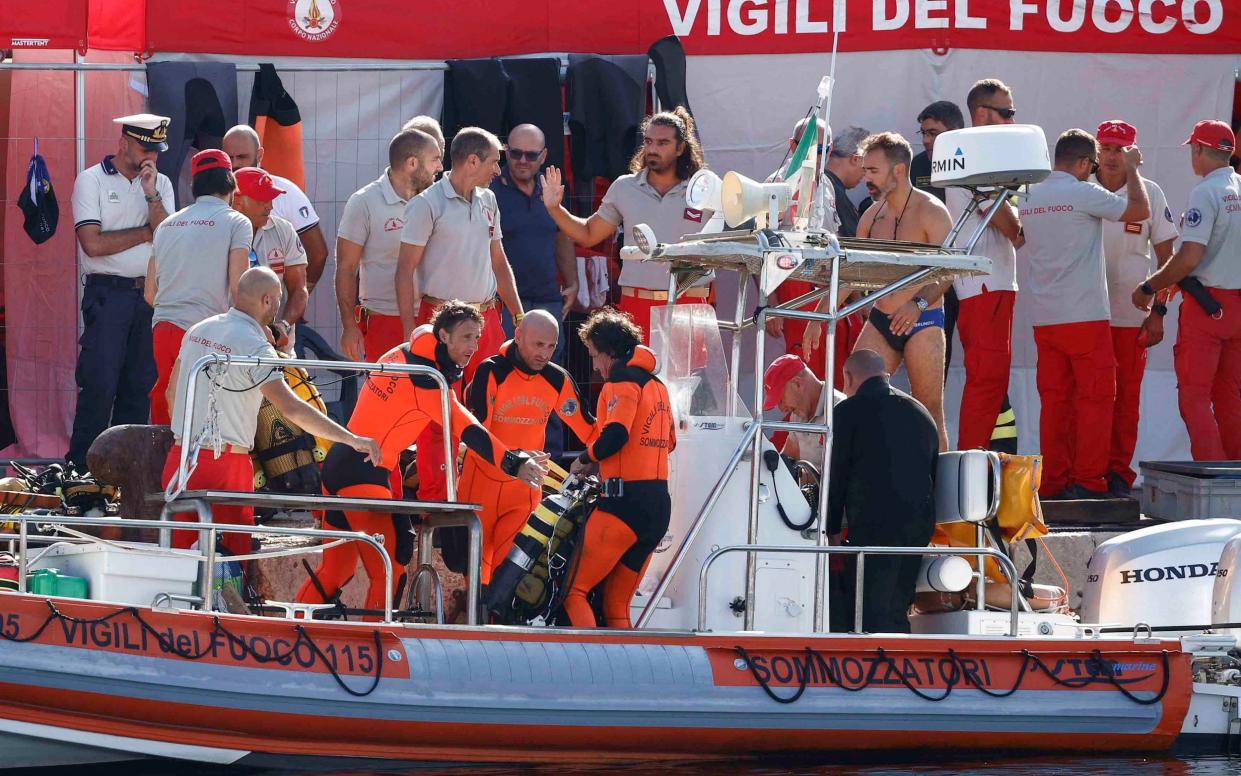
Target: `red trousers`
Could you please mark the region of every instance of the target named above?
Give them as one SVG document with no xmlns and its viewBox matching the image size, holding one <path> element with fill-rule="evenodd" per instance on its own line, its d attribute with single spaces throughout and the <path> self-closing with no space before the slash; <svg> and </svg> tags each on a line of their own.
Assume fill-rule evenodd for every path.
<svg viewBox="0 0 1241 776">
<path fill-rule="evenodd" d="M 225 452 L 217 459 L 212 450 L 200 450 L 195 468 L 188 482 L 188 490 L 216 490 L 249 491 L 253 489 L 254 468 L 249 454 L 238 452 Z M 252 507 L 215 505 L 212 509 L 214 523 L 254 526 L 254 513 Z M 249 534 L 235 533 L 220 533 L 220 543 L 233 555 L 248 554 L 251 550 L 251 539 Z M 162 480 L 165 489 L 176 475 L 181 449 L 180 445 L 173 444 L 170 450 L 163 471 Z M 189 549 L 199 538 L 198 531 L 183 531 L 173 531 L 172 542 L 174 548 Z M 193 513 L 178 513 L 174 519 L 183 522 L 197 522 L 197 515 Z"/>
<path fill-rule="evenodd" d="M 654 308 L 667 306 L 666 296 L 662 299 L 648 299 L 626 293 L 626 288 L 622 286 L 622 292 L 617 307 L 620 312 L 627 313 L 642 330 L 643 344 L 649 345 L 651 334 L 650 330 L 651 312 Z M 678 299 L 677 304 L 714 304 L 715 296 L 713 286 L 709 289 L 707 297 L 690 297 L 683 295 Z"/>
<path fill-rule="evenodd" d="M 365 359 L 369 362 L 377 362 L 383 354 L 407 341 L 410 337 L 410 332 L 405 332 L 402 327 L 399 316 L 385 315 L 367 312 L 359 319 L 359 325 L 364 337 L 364 351 Z"/>
<path fill-rule="evenodd" d="M 419 476 L 418 499 L 423 500 L 447 500 L 442 425 L 433 422 L 429 424 L 417 440 L 417 469 Z M 484 323 L 477 350 L 464 370 L 462 382 L 456 387 L 460 399 L 464 394 L 464 387 L 469 385 L 478 366 L 482 361 L 498 353 L 505 339 L 500 320 L 498 306 L 484 312 Z M 424 302 L 415 325 L 421 325 L 429 322 L 433 310 Z"/>
<path fill-rule="evenodd" d="M 1116 399 L 1113 415 L 1111 445 L 1107 472 L 1119 474 L 1131 488 L 1136 479 L 1136 473 L 1131 466 L 1136 447 L 1140 406 L 1141 388 L 1147 357 L 1147 348 L 1139 343 L 1140 327 L 1111 327 L 1113 350 L 1116 361 Z"/>
<path fill-rule="evenodd" d="M 466 457 L 460 481 L 459 501 L 478 503 L 483 507 L 479 514 L 483 537 L 480 582 L 488 585 L 494 568 L 503 562 L 512 546 L 516 536 L 541 500 L 541 491 L 512 478 L 504 477 L 471 454 Z"/>
<path fill-rule="evenodd" d="M 1209 288 L 1209 292 L 1223 307 L 1221 316 L 1213 319 L 1191 298 L 1183 298 L 1174 355 L 1180 413 L 1188 430 L 1193 460 L 1241 460 L 1241 291 Z"/>
<path fill-rule="evenodd" d="M 368 589 L 363 608 L 379 610 L 384 607 L 384 570 L 383 561 L 373 548 L 356 541 L 350 541 L 323 551 L 321 562 L 314 575 L 328 596 L 335 596 L 354 575 L 360 560 L 368 576 Z M 395 557 L 397 539 L 391 514 L 353 511 L 345 511 L 345 515 L 350 531 L 383 536 L 383 547 L 392 565 L 394 596 L 401 586 L 401 578 L 405 572 Z M 392 492 L 382 486 L 370 484 L 345 486 L 335 495 L 362 498 L 392 498 Z M 302 603 L 328 603 L 311 579 L 307 578 L 296 595 L 296 601 Z M 323 530 L 336 530 L 333 526 L 324 521 Z M 336 540 L 324 539 L 322 543 L 327 544 Z M 380 619 L 375 617 L 366 617 L 367 621 Z M 394 606 L 400 605 L 394 600 Z"/>
<path fill-rule="evenodd" d="M 1116 366 L 1109 321 L 1091 321 L 1034 327 L 1033 332 L 1038 354 L 1037 385 L 1041 400 L 1040 439 L 1044 467 L 1040 495 L 1055 495 L 1074 483 L 1096 493 L 1107 492 L 1106 479 L 1113 413 L 1116 395 Z"/>
<path fill-rule="evenodd" d="M 797 354 L 820 380 L 825 380 L 825 362 L 823 350 L 826 342 L 826 326 L 819 345 L 809 354 L 803 353 L 803 340 L 808 321 L 784 319 L 782 325 L 786 353 Z M 834 357 L 834 387 L 843 391 L 843 363 L 851 354 L 865 322 L 859 312 L 839 321 L 837 325 L 837 345 Z M 776 289 L 774 296 L 778 302 L 789 301 L 813 290 L 816 286 L 803 281 L 787 280 Z M 818 302 L 805 305 L 799 309 L 812 312 Z"/>
<path fill-rule="evenodd" d="M 957 331 L 962 342 L 964 366 L 966 374 L 959 419 L 958 449 L 989 449 L 992 434 L 1008 388 L 1012 348 L 1011 332 L 1016 293 L 1011 291 L 990 291 L 960 300 L 957 322 Z M 1045 468 L 1044 484 L 1048 476 Z"/>
<path fill-rule="evenodd" d="M 170 408 L 166 400 L 166 390 L 186 331 L 170 322 L 162 321 L 154 325 L 152 332 L 153 353 L 157 371 L 157 380 L 149 395 L 151 420 L 152 425 L 167 425 L 171 423 Z"/>
</svg>

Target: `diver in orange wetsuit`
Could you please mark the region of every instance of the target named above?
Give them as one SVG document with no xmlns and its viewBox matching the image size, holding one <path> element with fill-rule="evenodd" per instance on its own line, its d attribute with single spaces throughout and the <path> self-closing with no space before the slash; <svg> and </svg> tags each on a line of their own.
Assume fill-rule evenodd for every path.
<svg viewBox="0 0 1241 776">
<path fill-rule="evenodd" d="M 630 628 L 630 604 L 651 555 L 667 531 L 672 506 L 668 487 L 669 457 L 676 444 L 675 426 L 667 388 L 653 374 L 657 365 L 654 353 L 641 344 L 643 334 L 628 315 L 606 308 L 591 315 L 578 332 L 590 355 L 594 369 L 607 379 L 598 399 L 596 432 L 583 454 L 572 463 L 571 473 L 581 473 L 597 460 L 606 489 L 587 521 L 564 607 L 574 627 L 597 627 L 596 617 L 585 596 L 603 582 L 603 610 L 607 628 Z"/>
<path fill-rule="evenodd" d="M 583 404 L 577 385 L 563 368 L 551 362 L 559 337 L 558 319 L 543 310 L 531 310 L 516 327 L 514 339 L 502 345 L 499 354 L 481 362 L 468 389 L 466 404 L 475 417 L 502 443 L 514 449 L 533 449 L 544 443 L 549 416 L 555 412 L 584 443 L 590 441 L 594 430 L 594 417 Z M 461 477 L 460 500 L 482 504 L 483 549 L 480 582 L 488 584 L 493 568 L 504 561 L 516 535 L 540 501 L 540 492 L 513 480 L 473 452 L 467 452 Z"/>
<path fill-rule="evenodd" d="M 409 447 L 429 424 L 442 425 L 440 395 L 436 382 L 427 375 L 369 372 L 347 428 L 366 429 L 380 445 L 386 465 L 395 466 L 401 451 Z M 433 314 L 430 325 L 414 329 L 410 342 L 388 351 L 379 359 L 379 364 L 409 364 L 431 366 L 445 376 L 450 385 L 460 380 L 462 367 L 477 349 L 483 317 L 474 306 L 451 300 L 442 304 Z M 546 473 L 546 454 L 514 452 L 488 432 L 450 392 L 450 433 L 482 460 L 496 467 L 497 476 L 519 480 L 536 495 Z M 318 603 L 335 596 L 353 575 L 360 557 L 370 581 L 366 602 L 367 609 L 382 609 L 384 598 L 382 560 L 373 552 L 353 541 L 323 551 L 323 560 L 313 579 L 308 579 L 297 593 L 298 602 Z M 322 473 L 324 492 L 329 495 L 369 498 L 393 498 L 390 469 L 373 466 L 347 446 L 334 445 L 324 463 Z M 323 528 L 381 534 L 395 572 L 395 599 L 404 584 L 403 568 L 412 554 L 409 530 L 397 530 L 393 514 L 355 511 L 328 512 Z"/>
</svg>

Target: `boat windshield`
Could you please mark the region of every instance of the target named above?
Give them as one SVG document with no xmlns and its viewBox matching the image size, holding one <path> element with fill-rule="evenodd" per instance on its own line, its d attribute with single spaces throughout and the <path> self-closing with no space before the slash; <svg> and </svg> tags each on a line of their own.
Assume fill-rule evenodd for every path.
<svg viewBox="0 0 1241 776">
<path fill-rule="evenodd" d="M 651 315 L 651 345 L 659 361 L 659 378 L 665 382 L 672 400 L 676 417 L 683 420 L 693 417 L 727 417 L 730 413 L 729 395 L 734 392 L 716 315 L 712 306 L 707 304 L 679 304 L 654 308 Z M 731 403 L 734 416 L 747 419 L 751 417 L 744 402 L 735 399 Z"/>
</svg>

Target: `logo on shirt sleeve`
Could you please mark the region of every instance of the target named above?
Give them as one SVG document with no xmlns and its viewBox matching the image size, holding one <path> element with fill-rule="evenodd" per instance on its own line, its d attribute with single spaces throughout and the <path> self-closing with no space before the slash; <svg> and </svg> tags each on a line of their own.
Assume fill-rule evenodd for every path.
<svg viewBox="0 0 1241 776">
<path fill-rule="evenodd" d="M 1195 208 L 1191 208 L 1184 214 L 1184 223 L 1191 228 L 1196 227 L 1201 224 L 1202 219 L 1202 215 L 1199 209 Z"/>
<path fill-rule="evenodd" d="M 567 416 L 572 416 L 577 412 L 578 404 L 575 399 L 567 399 L 560 409 L 560 414 Z"/>
<path fill-rule="evenodd" d="M 304 218 L 308 218 L 310 215 L 310 210 L 309 206 L 303 206 L 299 208 L 299 214 Z"/>
<path fill-rule="evenodd" d="M 1169 207 L 1165 206 L 1164 212 L 1164 216 L 1168 223 L 1173 223 L 1173 216 L 1171 211 Z"/>
</svg>

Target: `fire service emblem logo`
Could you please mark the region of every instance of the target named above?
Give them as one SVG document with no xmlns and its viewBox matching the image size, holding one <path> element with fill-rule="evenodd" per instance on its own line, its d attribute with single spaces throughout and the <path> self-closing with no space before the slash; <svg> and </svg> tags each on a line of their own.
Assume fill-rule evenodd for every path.
<svg viewBox="0 0 1241 776">
<path fill-rule="evenodd" d="M 294 33 L 304 40 L 316 42 L 326 39 L 335 32 L 339 24 L 341 13 L 338 0 L 289 0 L 288 6 L 289 24 Z"/>
</svg>

